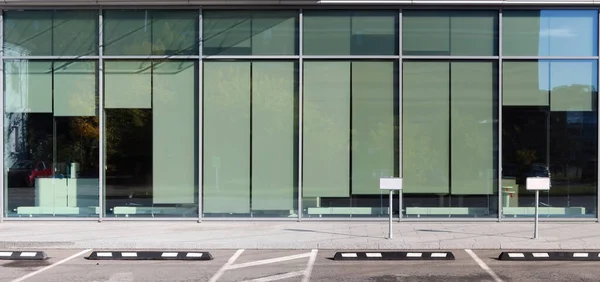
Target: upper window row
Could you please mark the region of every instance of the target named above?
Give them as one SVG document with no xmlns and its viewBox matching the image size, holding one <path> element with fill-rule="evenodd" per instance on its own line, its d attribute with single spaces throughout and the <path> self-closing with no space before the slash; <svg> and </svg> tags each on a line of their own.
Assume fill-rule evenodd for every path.
<svg viewBox="0 0 600 282">
<path fill-rule="evenodd" d="M 203 43 L 198 45 L 199 32 L 198 11 L 188 10 L 175 11 L 155 10 L 108 10 L 103 13 L 102 40 L 103 54 L 109 56 L 184 55 L 197 55 L 201 44 L 205 55 L 299 55 L 299 13 L 295 11 L 205 11 L 203 15 Z M 598 10 L 534 10 L 529 11 L 504 11 L 502 21 L 502 53 L 506 56 L 598 56 Z M 465 56 L 494 56 L 499 54 L 499 17 L 497 11 L 433 11 L 407 10 L 403 12 L 402 31 L 403 55 L 434 56 L 442 55 Z M 4 17 L 4 46 L 6 56 L 74 56 L 97 55 L 99 50 L 98 21 L 98 11 L 87 10 L 83 11 L 6 11 Z M 302 47 L 304 55 L 397 55 L 399 48 L 397 11 L 340 11 L 303 11 L 303 22 Z"/>
</svg>

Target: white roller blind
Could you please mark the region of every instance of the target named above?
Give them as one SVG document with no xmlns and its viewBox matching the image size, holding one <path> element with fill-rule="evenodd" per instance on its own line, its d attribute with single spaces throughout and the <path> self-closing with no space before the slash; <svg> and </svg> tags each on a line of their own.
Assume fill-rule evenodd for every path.
<svg viewBox="0 0 600 282">
<path fill-rule="evenodd" d="M 595 108 L 595 89 L 597 88 L 596 65 L 595 61 L 552 61 L 550 64 L 550 105 L 551 111 L 593 111 Z"/>
<path fill-rule="evenodd" d="M 151 62 L 115 61 L 107 61 L 105 64 L 105 79 L 104 83 L 105 93 L 105 108 L 121 108 L 125 109 L 140 108 L 148 109 L 152 107 L 151 89 L 152 85 L 151 80 Z"/>
<path fill-rule="evenodd" d="M 503 100 L 502 102 L 504 106 L 549 106 L 549 92 L 548 94 L 549 80 L 548 74 L 549 66 L 549 62 L 545 61 L 536 62 L 536 61 L 512 61 L 503 63 Z"/>
<path fill-rule="evenodd" d="M 96 63 L 92 62 L 79 61 L 75 62 L 54 62 L 54 116 L 94 116 L 97 114 L 96 107 Z"/>
<path fill-rule="evenodd" d="M 41 61 L 17 60 L 15 61 L 7 61 L 5 64 L 5 108 L 7 113 L 52 113 L 52 63 Z"/>
</svg>

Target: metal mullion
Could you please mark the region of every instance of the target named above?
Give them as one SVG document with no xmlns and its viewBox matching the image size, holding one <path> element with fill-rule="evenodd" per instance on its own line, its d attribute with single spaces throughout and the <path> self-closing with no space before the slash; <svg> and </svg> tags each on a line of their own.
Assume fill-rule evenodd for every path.
<svg viewBox="0 0 600 282">
<path fill-rule="evenodd" d="M 195 55 L 184 55 L 180 56 L 174 55 L 170 55 L 162 56 L 158 55 L 146 56 L 117 56 L 111 55 L 113 56 L 103 56 L 104 59 L 121 59 L 142 60 L 159 60 L 170 59 L 174 60 L 193 59 L 197 59 L 201 56 Z"/>
<path fill-rule="evenodd" d="M 502 138 L 502 116 L 503 86 L 502 88 L 503 77 L 502 72 L 503 74 L 503 46 L 502 48 L 503 40 L 503 27 L 502 23 L 503 15 L 503 11 L 499 10 L 498 24 L 499 28 L 498 35 L 498 53 L 499 57 L 498 62 L 498 72 L 497 76 L 498 90 L 498 104 L 497 108 L 498 112 L 498 159 L 497 163 L 498 167 L 497 173 L 498 193 L 498 222 L 502 221 L 503 212 L 502 205 L 502 169 L 503 165 Z"/>
<path fill-rule="evenodd" d="M 299 57 L 298 62 L 298 133 L 298 175 L 297 179 L 298 183 L 298 194 L 297 198 L 298 206 L 298 211 L 297 220 L 302 222 L 302 217 L 303 211 L 302 206 L 303 196 L 302 192 L 303 180 L 303 68 L 303 11 L 301 8 L 299 11 L 298 44 Z"/>
<path fill-rule="evenodd" d="M 598 185 L 598 178 L 600 175 L 600 165 L 598 164 L 598 160 L 600 160 L 600 124 L 598 121 L 600 121 L 600 99 L 598 99 L 598 83 L 600 83 L 600 59 L 597 63 L 597 72 L 598 78 L 596 88 L 596 93 L 597 109 L 596 107 L 597 114 L 597 145 L 596 143 L 597 150 L 597 165 L 596 163 L 597 168 L 596 183 L 597 188 L 596 199 L 597 203 L 596 208 L 596 222 L 600 222 L 600 213 L 597 211 L 600 207 L 600 185 Z M 596 52 L 600 53 L 600 50 L 597 49 L 600 48 L 600 36 L 597 36 L 597 48 Z M 598 29 L 600 26 L 600 21 L 598 21 Z M 597 32 L 600 30 L 599 28 Z"/>
<path fill-rule="evenodd" d="M 199 8 L 198 39 L 199 50 L 198 63 L 198 132 L 198 200 L 198 223 L 201 223 L 203 218 L 202 214 L 203 208 L 203 168 L 204 164 L 203 159 L 204 152 L 203 147 L 203 76 L 203 61 L 202 57 L 203 51 L 203 45 L 202 41 L 203 35 L 203 10 Z"/>
<path fill-rule="evenodd" d="M 402 54 L 403 50 L 402 45 L 402 22 L 403 16 L 402 9 L 400 9 L 398 19 L 398 53 L 399 55 L 397 71 L 398 71 L 398 138 L 398 150 L 399 154 L 398 159 L 398 177 L 402 178 L 403 176 L 403 123 L 402 125 L 403 119 L 403 64 L 403 59 Z M 399 212 L 398 221 L 400 222 L 403 216 L 402 212 L 403 200 L 403 196 L 402 191 L 399 191 L 398 196 L 398 200 Z"/>
<path fill-rule="evenodd" d="M 427 60 L 431 59 L 438 60 L 496 60 L 500 57 L 498 56 L 403 56 L 404 59 L 419 60 Z"/>
<path fill-rule="evenodd" d="M 98 18 L 99 21 L 98 26 L 98 48 L 99 55 L 98 70 L 98 76 L 99 114 L 99 186 L 99 208 L 98 221 L 102 223 L 104 211 L 104 198 L 106 162 L 105 157 L 105 127 L 104 104 L 104 76 L 103 54 L 103 12 L 100 8 Z"/>
<path fill-rule="evenodd" d="M 253 55 L 249 56 L 238 56 L 234 55 L 230 56 L 226 55 L 212 55 L 210 56 L 202 56 L 203 59 L 208 60 L 235 60 L 233 59 L 240 60 L 261 60 L 261 59 L 265 60 L 282 59 L 282 60 L 286 59 L 288 60 L 299 59 L 299 55 L 284 55 L 280 56 L 276 55 L 269 55 L 257 56 Z"/>
<path fill-rule="evenodd" d="M 0 119 L 0 128 L 4 129 L 4 89 L 4 60 L 3 56 L 4 54 L 3 45 L 3 30 L 4 32 L 3 23 L 4 21 L 3 16 L 3 12 L 4 11 L 0 10 L 0 89 L 1 93 L 0 102 L 0 109 L 3 113 Z M 2 223 L 4 219 L 5 209 L 5 199 L 4 194 L 8 192 L 7 188 L 5 186 L 5 179 L 7 175 L 4 168 L 4 159 L 5 161 L 4 152 L 4 133 L 0 139 L 0 156 L 2 156 L 0 163 L 0 171 L 2 171 L 2 175 L 0 175 L 0 188 L 1 186 L 0 195 L 0 223 Z"/>
</svg>

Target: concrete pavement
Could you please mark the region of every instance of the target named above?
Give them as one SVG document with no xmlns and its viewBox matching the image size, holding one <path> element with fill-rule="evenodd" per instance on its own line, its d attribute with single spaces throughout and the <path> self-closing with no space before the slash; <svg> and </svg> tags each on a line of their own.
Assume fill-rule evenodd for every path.
<svg viewBox="0 0 600 282">
<path fill-rule="evenodd" d="M 378 249 L 501 249 L 505 250 L 512 249 L 600 249 L 600 224 L 593 222 L 580 222 L 566 223 L 544 222 L 540 224 L 540 238 L 533 240 L 533 224 L 522 222 L 481 222 L 477 223 L 459 222 L 434 223 L 414 222 L 394 223 L 394 239 L 386 239 L 388 227 L 387 222 L 332 221 L 328 222 L 243 222 L 237 221 L 219 222 L 133 221 L 105 221 L 101 223 L 93 221 L 54 221 L 50 222 L 32 221 L 6 221 L 0 224 L 0 249 L 143 249 L 170 249 L 203 250 L 209 251 L 227 249 L 327 249 L 331 250 Z"/>
</svg>

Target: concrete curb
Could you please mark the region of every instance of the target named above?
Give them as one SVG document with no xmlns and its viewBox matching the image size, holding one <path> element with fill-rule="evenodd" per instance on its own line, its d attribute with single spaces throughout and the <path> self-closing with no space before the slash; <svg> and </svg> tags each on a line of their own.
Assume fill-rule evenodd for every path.
<svg viewBox="0 0 600 282">
<path fill-rule="evenodd" d="M 45 252 L 39 251 L 0 251 L 0 260 L 44 260 L 48 259 L 48 257 Z"/>
<path fill-rule="evenodd" d="M 534 252 L 529 251 L 527 252 L 502 252 L 499 256 L 498 260 L 509 261 L 600 261 L 600 252 L 588 252 L 584 251 L 574 252 L 542 252 L 544 251 Z"/>
<path fill-rule="evenodd" d="M 167 251 L 94 251 L 84 259 L 93 260 L 192 260 L 199 261 L 212 260 L 213 258 L 211 254 L 207 252 Z"/>
<path fill-rule="evenodd" d="M 454 260 L 455 258 L 452 252 L 440 251 L 442 252 L 337 252 L 334 257 L 334 260 Z"/>
</svg>

